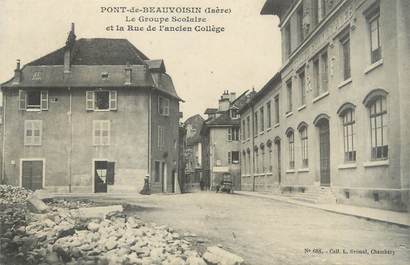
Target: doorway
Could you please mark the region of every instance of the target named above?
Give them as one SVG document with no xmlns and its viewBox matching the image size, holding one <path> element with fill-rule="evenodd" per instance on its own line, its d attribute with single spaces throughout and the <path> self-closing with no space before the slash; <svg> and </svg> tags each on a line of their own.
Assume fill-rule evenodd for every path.
<svg viewBox="0 0 410 265">
<path fill-rule="evenodd" d="M 278 185 L 281 185 L 281 146 L 280 139 L 275 139 L 275 142 L 277 154 L 277 167 L 278 181 Z"/>
<path fill-rule="evenodd" d="M 43 187 L 43 161 L 41 160 L 23 160 L 21 168 L 22 172 L 21 177 L 21 185 L 25 188 L 33 191 L 44 188 Z"/>
<path fill-rule="evenodd" d="M 94 179 L 95 189 L 95 193 L 103 193 L 107 192 L 107 176 L 108 170 L 107 165 L 107 161 L 95 161 L 94 164 Z"/>
<path fill-rule="evenodd" d="M 317 123 L 316 127 L 317 126 L 319 130 L 319 140 L 320 162 L 320 185 L 323 186 L 330 186 L 330 181 L 331 183 L 330 176 L 330 139 L 329 120 L 327 119 L 322 119 Z"/>
</svg>

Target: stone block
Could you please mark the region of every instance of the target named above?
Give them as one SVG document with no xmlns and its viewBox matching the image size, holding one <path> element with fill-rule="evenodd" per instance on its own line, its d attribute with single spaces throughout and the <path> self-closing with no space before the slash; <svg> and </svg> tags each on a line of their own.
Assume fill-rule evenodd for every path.
<svg viewBox="0 0 410 265">
<path fill-rule="evenodd" d="M 214 265 L 242 265 L 245 261 L 240 257 L 221 248 L 217 246 L 211 246 L 213 247 L 208 247 L 207 250 L 203 256 L 203 259 L 208 263 Z"/>
</svg>

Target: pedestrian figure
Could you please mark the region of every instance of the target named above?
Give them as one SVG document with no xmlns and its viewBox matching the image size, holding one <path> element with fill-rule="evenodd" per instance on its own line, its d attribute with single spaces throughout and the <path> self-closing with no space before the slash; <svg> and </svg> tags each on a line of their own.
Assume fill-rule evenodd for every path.
<svg viewBox="0 0 410 265">
<path fill-rule="evenodd" d="M 140 192 L 140 194 L 146 195 L 150 195 L 149 180 L 149 175 L 146 175 L 144 179 L 144 184 L 143 188 Z"/>
</svg>

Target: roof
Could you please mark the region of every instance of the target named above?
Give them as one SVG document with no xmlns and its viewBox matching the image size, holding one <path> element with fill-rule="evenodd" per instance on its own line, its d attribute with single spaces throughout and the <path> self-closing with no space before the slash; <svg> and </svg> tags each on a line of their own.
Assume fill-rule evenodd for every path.
<svg viewBox="0 0 410 265">
<path fill-rule="evenodd" d="M 229 126 L 240 125 L 240 120 L 239 118 L 235 119 L 232 119 L 230 115 L 230 111 L 229 110 L 224 112 L 221 115 L 215 118 L 209 120 L 205 122 L 205 126 L 206 124 L 208 127 Z"/>
<path fill-rule="evenodd" d="M 162 93 L 182 101 L 177 94 L 171 78 L 165 71 L 165 66 L 163 60 L 151 60 L 126 39 L 109 39 L 103 38 L 81 39 L 69 38 L 71 46 L 66 46 L 44 56 L 25 65 L 21 70 L 21 81 L 16 83 L 14 78 L 0 85 L 5 88 L 21 88 L 40 87 L 47 88 L 70 87 L 147 87 L 154 88 Z M 68 47 L 72 47 L 71 65 L 69 74 L 64 72 L 64 52 Z M 131 69 L 131 83 L 126 76 L 126 69 Z M 40 78 L 33 78 L 36 74 Z"/>
<path fill-rule="evenodd" d="M 156 60 L 145 60 L 145 62 L 148 66 L 151 71 L 156 71 L 163 72 L 165 73 L 166 71 L 164 61 L 162 59 L 158 59 Z"/>
<path fill-rule="evenodd" d="M 149 60 L 149 58 L 140 51 L 126 39 L 91 38 L 82 38 L 75 41 L 72 50 L 71 65 L 126 65 L 127 63 L 133 65 L 141 65 L 145 64 L 144 60 Z M 49 65 L 64 65 L 64 54 L 65 46 L 59 49 L 31 62 L 27 64 L 32 66 Z"/>
<path fill-rule="evenodd" d="M 239 107 L 239 112 L 241 113 L 247 109 L 251 106 L 270 91 L 274 89 L 276 84 L 280 84 L 281 82 L 281 74 L 282 73 L 278 72 L 257 92 L 252 93 L 250 93 L 248 97 L 246 102 Z"/>
<path fill-rule="evenodd" d="M 156 86 L 155 87 L 161 92 L 168 95 L 173 97 L 181 101 L 183 101 L 177 94 L 171 77 L 168 74 L 164 73 L 153 72 L 152 75 L 153 80 Z"/>
<path fill-rule="evenodd" d="M 207 115 L 212 114 L 210 115 L 215 114 L 216 114 L 218 110 L 217 108 L 207 108 L 204 113 L 205 114 L 209 114 Z"/>
<path fill-rule="evenodd" d="M 266 0 L 266 1 L 260 13 L 262 15 L 280 15 L 281 10 L 285 10 L 289 8 L 291 5 L 295 3 L 295 1 L 293 0 Z"/>
<path fill-rule="evenodd" d="M 221 114 L 220 115 L 214 118 L 210 118 L 205 121 L 204 124 L 208 127 L 230 126 L 235 126 L 240 125 L 240 118 L 232 119 L 230 114 L 230 110 L 226 110 L 228 111 L 220 111 L 216 112 Z M 230 106 L 230 109 L 235 108 L 235 109 L 240 107 L 241 106 L 246 102 L 247 94 L 248 90 L 244 91 L 239 97 L 232 102 Z"/>
</svg>

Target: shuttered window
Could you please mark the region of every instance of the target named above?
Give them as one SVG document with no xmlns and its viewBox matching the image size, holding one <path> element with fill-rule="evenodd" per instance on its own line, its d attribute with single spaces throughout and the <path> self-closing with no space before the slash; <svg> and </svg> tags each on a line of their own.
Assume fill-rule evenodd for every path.
<svg viewBox="0 0 410 265">
<path fill-rule="evenodd" d="M 100 111 L 117 110 L 118 106 L 118 102 L 117 91 L 115 90 L 100 90 L 96 91 L 86 91 L 86 110 L 89 111 Z"/>
<path fill-rule="evenodd" d="M 42 121 L 40 120 L 27 120 L 25 121 L 24 136 L 24 145 L 29 146 L 38 146 L 42 144 Z"/>
<path fill-rule="evenodd" d="M 100 146 L 105 146 L 110 145 L 110 130 L 111 124 L 109 120 L 94 120 L 93 123 L 93 145 Z"/>
<path fill-rule="evenodd" d="M 19 90 L 19 110 L 48 110 L 48 91 L 46 90 Z"/>
<path fill-rule="evenodd" d="M 158 147 L 161 151 L 163 149 L 165 145 L 165 141 L 164 128 L 162 126 L 158 126 Z"/>
</svg>

